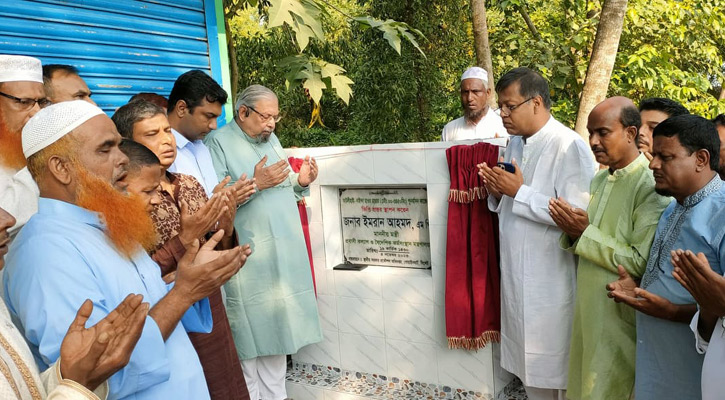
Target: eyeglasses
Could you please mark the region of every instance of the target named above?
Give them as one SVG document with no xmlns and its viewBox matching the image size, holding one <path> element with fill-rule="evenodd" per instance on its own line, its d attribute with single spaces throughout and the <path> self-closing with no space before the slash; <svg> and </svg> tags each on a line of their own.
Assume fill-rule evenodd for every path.
<svg viewBox="0 0 725 400">
<path fill-rule="evenodd" d="M 273 119 L 275 123 L 278 123 L 282 118 L 282 116 L 278 115 L 270 115 L 261 113 L 251 106 L 247 106 L 247 108 L 251 109 L 253 111 L 261 117 L 263 121 L 267 121 L 271 119 Z"/>
<path fill-rule="evenodd" d="M 505 115 L 509 115 L 515 110 L 524 104 L 535 98 L 536 97 L 531 97 L 518 104 L 511 106 L 502 105 L 500 108 L 494 110 L 494 112 L 497 112 L 500 116 L 501 114 Z"/>
<path fill-rule="evenodd" d="M 35 99 L 31 98 L 20 98 L 10 95 L 6 93 L 0 92 L 0 95 L 7 98 L 13 100 L 17 104 L 24 110 L 28 110 L 34 107 L 36 102 L 40 108 L 44 108 L 48 106 L 51 102 L 46 98 Z"/>
</svg>

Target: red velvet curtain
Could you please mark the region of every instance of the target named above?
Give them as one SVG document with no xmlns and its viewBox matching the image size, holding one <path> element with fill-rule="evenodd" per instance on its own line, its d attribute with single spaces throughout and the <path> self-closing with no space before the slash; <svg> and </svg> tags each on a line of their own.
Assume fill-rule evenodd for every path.
<svg viewBox="0 0 725 400">
<path fill-rule="evenodd" d="M 446 320 L 446 331 L 449 347 L 473 350 L 485 347 L 490 341 L 498 342 L 500 338 L 500 280 L 498 260 L 498 221 L 495 213 L 490 212 L 487 206 L 487 193 L 478 172 L 477 164 L 485 162 L 489 165 L 495 165 L 498 158 L 498 147 L 485 143 L 478 143 L 473 145 L 461 145 L 452 147 L 446 150 L 451 182 L 449 194 L 446 258 L 445 310 Z"/>
<path fill-rule="evenodd" d="M 313 259 L 311 248 L 308 217 L 306 209 L 306 205 L 304 198 L 297 202 L 299 212 L 304 236 L 306 244 L 311 271 L 312 275 L 313 285 L 316 294 L 316 285 L 314 272 Z M 299 172 L 304 160 L 299 158 L 289 157 L 288 161 L 294 172 Z"/>
</svg>

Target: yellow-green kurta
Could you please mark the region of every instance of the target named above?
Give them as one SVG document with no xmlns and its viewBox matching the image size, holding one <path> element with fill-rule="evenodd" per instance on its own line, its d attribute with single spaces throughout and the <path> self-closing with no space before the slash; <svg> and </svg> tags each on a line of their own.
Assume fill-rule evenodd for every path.
<svg viewBox="0 0 725 400">
<path fill-rule="evenodd" d="M 248 359 L 260 356 L 288 354 L 296 353 L 302 346 L 321 341 L 322 335 L 308 257 L 294 192 L 305 191 L 297 182 L 297 174 L 290 174 L 289 178 L 278 185 L 255 194 L 237 210 L 234 224 L 240 243 L 251 244 L 252 253 L 244 266 L 225 286 L 227 313 L 240 359 Z M 273 133 L 268 142 L 257 143 L 243 132 L 233 120 L 224 127 L 209 134 L 204 142 L 210 150 L 215 168 L 220 180 L 229 175 L 233 182 L 244 173 L 251 178 L 254 174 L 254 166 L 266 155 L 268 159 L 266 165 L 271 165 L 286 157 L 277 137 Z"/>
<path fill-rule="evenodd" d="M 670 198 L 657 195 L 654 190 L 654 180 L 646 158 L 641 154 L 626 167 L 611 173 L 607 170 L 600 170 L 591 182 L 591 199 L 587 210 L 590 224 L 579 239 L 572 244 L 568 236 L 563 234 L 560 242 L 561 246 L 579 256 L 575 313 L 571 340 L 567 395 L 568 399 L 607 400 L 629 400 L 632 393 L 634 384 L 636 342 L 635 311 L 627 305 L 615 302 L 606 296 L 606 284 L 618 279 L 617 265 L 621 265 L 635 278 L 641 277 L 644 272 L 659 218 L 665 208 L 670 203 Z"/>
</svg>

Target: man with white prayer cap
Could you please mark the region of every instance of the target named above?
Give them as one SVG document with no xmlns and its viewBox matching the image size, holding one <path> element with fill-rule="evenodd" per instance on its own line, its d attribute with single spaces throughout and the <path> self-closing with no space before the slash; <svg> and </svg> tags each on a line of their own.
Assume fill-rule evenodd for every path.
<svg viewBox="0 0 725 400">
<path fill-rule="evenodd" d="M 444 127 L 441 137 L 442 141 L 481 139 L 509 137 L 507 131 L 503 125 L 501 117 L 489 107 L 488 100 L 491 90 L 488 86 L 488 73 L 481 67 L 470 67 L 462 74 L 460 87 L 461 101 L 465 115 L 450 122 Z"/>
<path fill-rule="evenodd" d="M 142 200 L 126 194 L 127 157 L 118 149 L 121 138 L 110 118 L 100 108 L 85 101 L 78 100 L 55 104 L 39 111 L 23 128 L 22 143 L 29 170 L 39 189 L 38 211 L 18 234 L 9 252 L 3 283 L 5 290 L 4 299 L 11 314 L 23 327 L 25 337 L 42 369 L 58 360 L 64 335 L 78 308 L 88 298 L 94 306 L 87 323 L 93 324 L 105 317 L 130 293 L 141 293 L 150 306 L 140 338 L 127 366 L 109 378 L 109 399 L 209 399 L 209 394 L 199 360 L 186 332 L 210 332 L 212 321 L 207 296 L 215 291 L 242 267 L 249 252 L 238 248 L 218 252 L 213 250 L 225 232 L 219 230 L 202 248 L 196 240 L 179 262 L 174 286 L 166 286 L 159 273 L 159 268 L 143 249 L 155 242 L 155 230 Z"/>
<path fill-rule="evenodd" d="M 12 55 L 0 55 L 0 206 L 12 215 L 16 221 L 15 225 L 9 229 L 10 236 L 14 237 L 17 232 L 37 210 L 38 189 L 27 168 L 21 145 L 21 130 L 30 118 L 41 108 L 48 104 L 44 91 L 41 61 L 32 57 Z"/>
</svg>

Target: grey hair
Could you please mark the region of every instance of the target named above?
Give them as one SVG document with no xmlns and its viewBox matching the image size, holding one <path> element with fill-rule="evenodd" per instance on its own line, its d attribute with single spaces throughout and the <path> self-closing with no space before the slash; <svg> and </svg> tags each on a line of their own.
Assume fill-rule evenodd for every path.
<svg viewBox="0 0 725 400">
<path fill-rule="evenodd" d="M 276 94 L 270 89 L 261 85 L 254 84 L 247 87 L 242 92 L 238 94 L 234 110 L 236 115 L 241 106 L 254 107 L 259 100 L 268 99 L 278 101 Z"/>
</svg>

